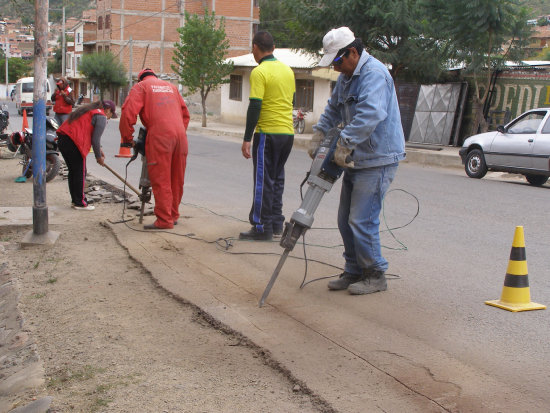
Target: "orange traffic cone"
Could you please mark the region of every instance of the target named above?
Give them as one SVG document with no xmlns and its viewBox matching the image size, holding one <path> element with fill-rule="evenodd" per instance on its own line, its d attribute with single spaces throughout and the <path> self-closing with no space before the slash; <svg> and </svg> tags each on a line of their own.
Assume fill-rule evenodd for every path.
<svg viewBox="0 0 550 413">
<path fill-rule="evenodd" d="M 28 122 L 26 109 L 23 110 L 23 115 L 22 130 L 29 128 L 29 126 Z"/>
<path fill-rule="evenodd" d="M 533 310 L 546 309 L 545 305 L 534 303 L 530 301 L 530 293 L 524 239 L 523 226 L 517 226 L 516 228 L 508 266 L 503 289 L 500 300 L 485 301 L 486 304 L 514 312 Z"/>
<path fill-rule="evenodd" d="M 117 157 L 126 158 L 130 158 L 132 157 L 131 148 L 126 146 L 123 146 L 123 141 L 121 137 L 121 145 L 119 151 L 119 153 L 114 156 Z"/>
</svg>

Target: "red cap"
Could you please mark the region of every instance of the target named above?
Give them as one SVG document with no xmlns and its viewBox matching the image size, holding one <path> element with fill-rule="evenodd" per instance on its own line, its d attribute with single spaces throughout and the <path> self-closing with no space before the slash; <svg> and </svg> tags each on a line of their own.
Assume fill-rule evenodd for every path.
<svg viewBox="0 0 550 413">
<path fill-rule="evenodd" d="M 141 70 L 138 75 L 138 81 L 144 80 L 142 79 L 148 75 L 152 75 L 156 76 L 152 69 L 148 68 Z"/>
</svg>

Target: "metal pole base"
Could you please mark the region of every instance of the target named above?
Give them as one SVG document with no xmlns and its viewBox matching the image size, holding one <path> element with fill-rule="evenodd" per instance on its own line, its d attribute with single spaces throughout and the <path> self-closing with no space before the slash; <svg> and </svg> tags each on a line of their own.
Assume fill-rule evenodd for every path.
<svg viewBox="0 0 550 413">
<path fill-rule="evenodd" d="M 41 234 L 37 234 L 32 230 L 26 234 L 21 242 L 20 241 L 21 246 L 42 245 L 51 245 L 55 244 L 55 243 L 58 238 L 60 234 L 59 232 L 51 231 Z"/>
</svg>

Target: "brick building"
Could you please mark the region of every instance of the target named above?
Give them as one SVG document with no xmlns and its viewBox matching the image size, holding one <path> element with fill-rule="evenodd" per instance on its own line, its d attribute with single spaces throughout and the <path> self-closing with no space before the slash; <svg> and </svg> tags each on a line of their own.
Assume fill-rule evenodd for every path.
<svg viewBox="0 0 550 413">
<path fill-rule="evenodd" d="M 177 28 L 184 26 L 184 12 L 202 14 L 205 7 L 215 12 L 217 17 L 224 17 L 226 32 L 230 45 L 228 57 L 242 55 L 250 52 L 252 37 L 259 23 L 259 13 L 258 0 L 141 0 L 97 0 L 97 30 L 96 51 L 110 51 L 121 60 L 127 70 L 132 72 L 134 79 L 142 68 L 149 67 L 164 77 L 175 80 L 175 76 L 171 68 L 174 45 L 179 39 Z"/>
</svg>

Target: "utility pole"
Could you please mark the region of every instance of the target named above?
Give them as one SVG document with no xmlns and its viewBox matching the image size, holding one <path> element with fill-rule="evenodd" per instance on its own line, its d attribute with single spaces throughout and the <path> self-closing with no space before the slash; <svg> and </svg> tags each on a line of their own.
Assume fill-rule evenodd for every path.
<svg viewBox="0 0 550 413">
<path fill-rule="evenodd" d="M 22 244 L 54 244 L 60 234 L 48 230 L 48 210 L 46 197 L 46 118 L 47 82 L 47 62 L 48 48 L 47 44 L 48 34 L 48 14 L 49 0 L 35 0 L 34 67 L 33 119 L 32 160 L 33 182 L 33 230 L 25 235 Z"/>
<path fill-rule="evenodd" d="M 65 31 L 66 33 L 65 20 L 65 8 L 63 5 L 62 10 L 62 76 L 65 77 L 66 75 L 66 64 L 65 60 L 66 52 L 66 38 Z"/>
<path fill-rule="evenodd" d="M 9 98 L 8 85 L 9 87 L 8 72 L 8 63 L 10 48 L 8 37 L 6 37 L 6 49 L 5 56 L 6 60 L 5 65 L 5 74 L 6 94 L 6 98 Z"/>
<path fill-rule="evenodd" d="M 130 36 L 129 39 L 129 46 L 130 44 L 129 51 L 129 89 L 131 89 L 133 85 L 133 43 L 132 36 Z"/>
</svg>

